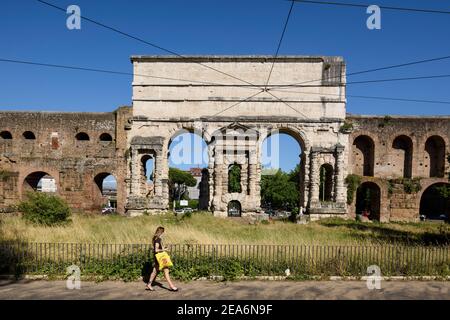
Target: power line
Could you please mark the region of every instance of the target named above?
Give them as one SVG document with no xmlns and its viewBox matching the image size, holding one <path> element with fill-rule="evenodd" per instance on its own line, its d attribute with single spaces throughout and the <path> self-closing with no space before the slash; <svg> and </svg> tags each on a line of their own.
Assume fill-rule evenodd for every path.
<svg viewBox="0 0 450 320">
<path fill-rule="evenodd" d="M 366 8 L 370 6 L 372 4 L 350 3 L 335 2 L 325 1 L 319 1 L 297 0 L 289 0 L 287 1 L 300 2 L 298 3 L 313 4 L 325 5 L 342 6 L 351 7 Z M 416 8 L 399 7 L 387 6 L 378 5 L 378 7 L 382 9 L 399 11 L 418 12 L 426 13 L 443 14 L 450 14 L 450 11 L 436 10 Z"/>
<path fill-rule="evenodd" d="M 79 15 L 80 18 L 102 27 L 115 32 L 122 35 L 135 40 L 153 47 L 176 56 L 185 59 L 190 59 L 174 51 L 160 46 L 125 32 L 113 27 L 104 24 L 87 17 L 83 15 Z M 222 71 L 215 68 L 202 63 L 193 61 L 193 62 L 206 68 L 227 76 L 250 85 L 254 87 L 259 87 L 247 81 Z M 36 1 L 58 10 L 62 11 L 66 14 L 66 9 L 59 7 L 55 5 L 42 0 L 36 0 Z"/>
<path fill-rule="evenodd" d="M 212 116 L 216 116 L 238 105 L 262 93 L 265 90 L 262 90 L 258 92 L 232 105 L 226 108 L 219 112 L 212 115 Z"/>
<path fill-rule="evenodd" d="M 187 82 L 190 83 L 197 83 L 205 85 L 228 86 L 245 88 L 254 90 L 258 88 L 251 87 L 244 85 L 238 85 L 228 84 L 209 82 L 199 81 L 186 79 L 155 76 L 126 72 L 111 70 L 91 68 L 85 67 L 73 66 L 54 64 L 44 63 L 29 61 L 9 59 L 0 58 L 0 62 L 14 63 L 21 64 L 48 67 L 66 69 L 82 71 L 96 72 L 101 73 L 121 75 L 132 76 L 138 76 L 166 80 Z"/>
<path fill-rule="evenodd" d="M 423 60 L 413 61 L 405 63 L 392 65 L 370 69 L 355 72 L 349 73 L 345 76 L 350 76 L 367 73 L 376 72 L 378 71 L 391 69 L 420 64 L 450 59 L 450 56 L 445 56 L 441 57 L 433 58 Z M 295 86 L 304 84 L 323 80 L 323 78 L 319 78 L 319 79 L 310 80 L 298 83 L 290 84 L 277 87 L 279 90 L 279 88 L 283 88 Z M 328 76 L 327 80 L 339 78 L 342 76 L 340 75 L 337 76 L 329 77 Z M 273 89 L 268 89 L 271 90 Z"/>
<path fill-rule="evenodd" d="M 394 97 L 371 96 L 355 95 L 350 95 L 346 94 L 345 97 L 359 98 L 366 99 L 386 100 L 393 101 L 397 101 L 412 102 L 423 103 L 446 104 L 450 104 L 450 101 L 427 100 L 419 99 L 400 98 Z M 311 92 L 298 91 L 284 90 L 271 89 L 271 91 L 283 92 L 290 93 L 309 94 L 313 95 L 330 96 L 343 96 L 340 94 L 330 94 Z M 295 102 L 304 102 L 300 100 Z"/>
<path fill-rule="evenodd" d="M 5 62 L 48 67 L 94 72 L 123 75 L 132 76 L 138 76 L 161 79 L 177 81 L 194 82 L 210 85 L 222 85 L 251 89 L 255 89 L 257 88 L 252 88 L 242 85 L 232 85 L 217 83 L 205 82 L 201 82 L 193 80 L 163 77 L 138 74 L 110 70 L 89 68 L 84 67 L 72 66 L 53 64 L 33 62 L 30 61 L 16 60 L 0 58 L 0 62 Z M 424 79 L 450 77 L 450 75 L 433 75 L 431 76 L 426 76 L 402 78 L 382 79 L 350 82 L 346 84 L 372 83 L 377 82 L 400 81 Z M 281 90 L 284 87 L 278 87 L 266 92 L 278 100 L 289 106 L 290 108 L 304 116 L 304 115 L 281 99 L 270 92 L 271 91 L 317 95 L 327 96 L 325 95 L 338 96 L 342 96 L 338 94 L 328 94 L 312 92 Z M 399 98 L 375 97 L 345 95 L 348 97 L 363 98 L 391 100 L 407 101 L 416 102 L 443 103 L 447 103 L 449 102 L 411 99 Z M 264 91 L 260 91 L 255 94 L 247 98 L 220 112 L 221 113 L 263 92 Z"/>
<path fill-rule="evenodd" d="M 294 1 L 292 1 L 284 26 L 277 48 L 271 68 L 264 88 L 267 89 L 267 86 L 269 82 L 277 56 L 278 56 L 279 50 L 284 37 L 285 32 L 287 28 L 288 23 L 293 9 L 294 3 Z"/>
<path fill-rule="evenodd" d="M 410 77 L 400 78 L 382 79 L 378 79 L 361 81 L 357 81 L 347 82 L 346 85 L 353 84 L 359 84 L 374 83 L 385 82 L 400 81 L 419 80 L 424 79 L 428 79 L 445 78 L 450 77 L 450 74 L 447 74 L 443 75 L 438 75 L 424 76 Z"/>
<path fill-rule="evenodd" d="M 309 118 L 301 112 L 296 109 L 280 98 L 272 93 L 273 92 L 267 91 L 266 92 L 278 100 L 286 105 L 293 110 L 301 115 L 302 117 L 307 118 Z"/>
</svg>

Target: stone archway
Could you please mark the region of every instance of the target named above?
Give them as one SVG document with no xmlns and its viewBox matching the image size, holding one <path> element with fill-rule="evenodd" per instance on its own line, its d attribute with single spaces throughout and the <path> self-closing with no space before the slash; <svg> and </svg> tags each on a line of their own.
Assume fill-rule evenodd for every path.
<svg viewBox="0 0 450 320">
<path fill-rule="evenodd" d="M 380 221 L 381 213 L 381 189 L 376 183 L 372 182 L 363 182 L 358 188 L 356 194 L 356 215 L 367 215 L 369 220 L 373 220 Z"/>
<path fill-rule="evenodd" d="M 227 213 L 228 213 L 228 217 L 240 217 L 242 213 L 241 210 L 241 204 L 239 201 L 235 200 L 231 200 L 228 204 Z"/>
<path fill-rule="evenodd" d="M 108 172 L 101 172 L 94 177 L 95 190 L 93 195 L 94 207 L 95 210 L 99 210 L 105 206 L 110 206 L 117 209 L 118 207 L 117 203 L 118 189 L 117 178 L 112 174 Z"/>
<path fill-rule="evenodd" d="M 445 169 L 445 149 L 446 147 L 444 139 L 441 136 L 435 135 L 428 138 L 425 144 L 425 151 L 426 155 L 425 158 L 426 166 L 429 166 L 429 177 L 444 177 Z"/>
<path fill-rule="evenodd" d="M 58 192 L 57 187 L 56 179 L 48 173 L 44 171 L 36 171 L 30 173 L 24 178 L 22 188 L 22 196 L 27 192 L 32 191 L 37 191 L 50 193 L 54 193 Z"/>
<path fill-rule="evenodd" d="M 448 193 L 450 192 L 450 183 L 441 182 L 433 184 L 426 188 L 422 194 L 420 201 L 420 216 L 430 220 L 443 219 L 449 219 L 450 213 L 450 197 Z"/>
<path fill-rule="evenodd" d="M 274 147 L 273 144 L 278 142 L 271 139 L 274 137 L 280 137 L 287 136 L 298 144 L 299 152 L 295 155 L 298 157 L 297 166 L 293 171 L 299 174 L 295 178 L 295 182 L 298 188 L 298 207 L 306 207 L 308 197 L 306 188 L 307 170 L 306 168 L 307 164 L 307 154 L 306 139 L 301 132 L 293 128 L 280 126 L 272 129 L 270 127 L 261 137 L 259 147 L 261 170 L 261 174 L 258 180 L 261 184 L 262 180 L 262 174 L 264 173 L 268 174 L 267 178 L 274 174 L 275 170 L 270 170 L 269 172 L 265 172 L 263 167 L 268 165 L 265 162 L 264 157 L 268 157 L 269 160 L 268 167 L 276 170 L 279 169 L 281 157 L 285 156 L 286 150 L 281 150 L 281 143 Z M 272 164 L 271 157 L 273 152 L 279 153 L 274 156 L 279 158 L 274 160 L 275 168 Z M 269 142 L 271 150 L 270 154 L 264 155 L 264 147 L 269 148 Z M 267 207 L 267 203 L 261 203 L 261 206 Z M 262 201 L 264 197 L 261 194 Z M 269 153 L 267 149 L 265 153 Z"/>
<path fill-rule="evenodd" d="M 354 139 L 353 144 L 353 152 L 355 161 L 354 166 L 356 172 L 354 173 L 364 176 L 374 176 L 375 149 L 375 145 L 373 139 L 366 135 L 360 135 Z"/>
</svg>

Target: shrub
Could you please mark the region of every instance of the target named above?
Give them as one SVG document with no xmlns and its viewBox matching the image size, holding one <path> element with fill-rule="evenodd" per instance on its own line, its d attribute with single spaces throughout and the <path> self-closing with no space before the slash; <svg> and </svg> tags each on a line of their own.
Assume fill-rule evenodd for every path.
<svg viewBox="0 0 450 320">
<path fill-rule="evenodd" d="M 354 195 L 357 189 L 361 183 L 361 177 L 357 175 L 351 174 L 350 174 L 346 177 L 345 181 L 347 185 L 347 204 L 349 205 L 353 203 Z"/>
<path fill-rule="evenodd" d="M 20 203 L 18 208 L 22 212 L 25 219 L 34 223 L 46 225 L 51 225 L 60 224 L 67 221 L 70 215 L 70 209 L 64 200 L 57 196 L 39 192 L 29 192 L 27 195 L 27 200 Z"/>
<path fill-rule="evenodd" d="M 339 131 L 342 133 L 350 133 L 353 129 L 353 123 L 349 122 L 344 122 L 344 124 L 340 127 Z"/>
</svg>

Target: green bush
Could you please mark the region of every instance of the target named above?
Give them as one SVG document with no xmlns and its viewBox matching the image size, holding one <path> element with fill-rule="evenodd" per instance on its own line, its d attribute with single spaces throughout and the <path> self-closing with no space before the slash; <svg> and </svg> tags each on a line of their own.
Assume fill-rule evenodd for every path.
<svg viewBox="0 0 450 320">
<path fill-rule="evenodd" d="M 347 185 L 347 204 L 350 205 L 353 203 L 355 193 L 358 187 L 360 186 L 361 182 L 361 177 L 357 175 L 351 174 L 350 174 L 346 177 L 345 182 Z"/>
<path fill-rule="evenodd" d="M 27 200 L 20 203 L 18 207 L 23 214 L 23 218 L 33 223 L 47 225 L 55 225 L 67 222 L 70 215 L 70 208 L 64 200 L 57 196 L 39 192 L 29 192 L 27 195 Z"/>
</svg>

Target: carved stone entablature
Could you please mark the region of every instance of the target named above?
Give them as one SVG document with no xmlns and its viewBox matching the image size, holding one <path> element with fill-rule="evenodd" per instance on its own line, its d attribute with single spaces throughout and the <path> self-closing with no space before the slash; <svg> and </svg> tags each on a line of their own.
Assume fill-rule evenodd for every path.
<svg viewBox="0 0 450 320">
<path fill-rule="evenodd" d="M 133 137 L 130 144 L 133 149 L 145 149 L 162 150 L 162 149 L 164 142 L 164 138 L 160 136 L 148 137 L 136 136 L 134 137 Z"/>
</svg>

